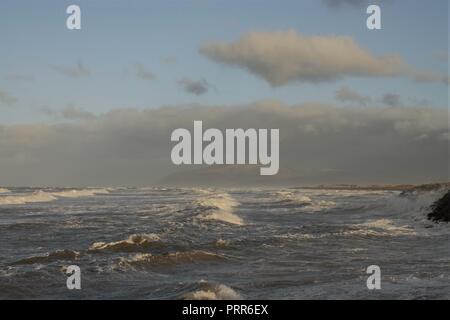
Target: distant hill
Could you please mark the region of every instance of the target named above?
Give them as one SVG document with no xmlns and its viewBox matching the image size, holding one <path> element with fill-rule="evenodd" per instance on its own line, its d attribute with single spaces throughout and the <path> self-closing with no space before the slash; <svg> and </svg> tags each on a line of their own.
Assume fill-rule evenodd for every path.
<svg viewBox="0 0 450 320">
<path fill-rule="evenodd" d="M 161 180 L 159 184 L 167 186 L 221 186 L 226 187 L 264 185 L 294 185 L 301 181 L 301 177 L 294 173 L 287 170 L 281 171 L 275 176 L 261 176 L 259 166 L 255 165 L 218 165 L 216 166 L 201 167 L 197 169 L 177 172 L 169 175 Z"/>
<path fill-rule="evenodd" d="M 445 187 L 450 188 L 450 182 L 423 184 L 384 184 L 366 185 L 358 184 L 353 182 L 353 177 L 347 173 L 328 170 L 312 173 L 302 173 L 283 167 L 277 175 L 271 176 L 260 176 L 260 167 L 256 165 L 218 165 L 216 166 L 203 166 L 190 170 L 182 170 L 171 174 L 160 180 L 157 184 L 163 186 L 188 187 L 233 187 L 254 186 L 265 187 L 276 186 L 327 189 L 368 190 L 395 190 L 408 192 L 416 190 L 421 190 L 425 191 Z M 336 183 L 343 181 L 347 182 L 346 184 Z"/>
<path fill-rule="evenodd" d="M 277 175 L 271 176 L 260 176 L 260 167 L 257 165 L 218 165 L 216 166 L 206 166 L 191 170 L 181 171 L 171 174 L 158 182 L 159 184 L 169 186 L 220 186 L 225 187 L 248 186 L 303 186 L 320 184 L 330 180 L 334 180 L 338 178 L 342 179 L 342 176 L 336 177 L 337 173 L 328 171 L 311 173 L 300 173 L 294 170 L 282 168 Z"/>
</svg>

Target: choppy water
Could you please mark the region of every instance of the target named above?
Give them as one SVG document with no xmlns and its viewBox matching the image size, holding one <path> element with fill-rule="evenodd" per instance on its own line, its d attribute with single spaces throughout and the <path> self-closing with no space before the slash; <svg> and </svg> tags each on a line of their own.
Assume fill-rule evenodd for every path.
<svg viewBox="0 0 450 320">
<path fill-rule="evenodd" d="M 10 188 L 0 190 L 0 298 L 111 299 L 280 299 L 365 298 L 426 299 L 450 298 L 450 225 L 434 225 L 425 219 L 426 208 L 443 193 L 431 192 L 402 196 L 396 191 L 354 191 L 279 189 L 274 190 L 248 189 L 172 189 L 156 188 L 134 189 L 54 189 Z M 82 273 L 82 289 L 70 291 L 66 287 L 65 267 L 72 264 L 80 266 Z M 375 292 L 366 288 L 366 267 L 374 264 L 380 266 L 382 274 L 382 289 Z"/>
</svg>

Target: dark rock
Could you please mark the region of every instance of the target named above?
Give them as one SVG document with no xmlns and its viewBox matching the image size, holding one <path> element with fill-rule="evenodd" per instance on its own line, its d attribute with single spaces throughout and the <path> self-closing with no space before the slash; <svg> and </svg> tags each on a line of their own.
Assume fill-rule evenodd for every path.
<svg viewBox="0 0 450 320">
<path fill-rule="evenodd" d="M 428 219 L 433 221 L 436 222 L 449 222 L 450 220 L 450 189 L 442 198 L 438 200 L 431 206 L 431 210 L 432 210 L 428 215 Z"/>
</svg>

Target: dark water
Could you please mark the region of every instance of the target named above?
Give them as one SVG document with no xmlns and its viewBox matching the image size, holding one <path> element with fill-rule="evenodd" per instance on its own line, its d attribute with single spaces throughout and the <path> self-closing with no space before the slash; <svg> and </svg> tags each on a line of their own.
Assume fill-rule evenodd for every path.
<svg viewBox="0 0 450 320">
<path fill-rule="evenodd" d="M 426 208 L 442 193 L 432 192 L 402 196 L 397 192 L 382 192 L 283 189 L 271 190 L 167 189 L 159 188 L 86 190 L 10 188 L 0 195 L 0 298 L 63 299 L 67 298 L 92 299 L 181 299 L 185 298 L 212 299 L 290 299 L 321 298 L 426 299 L 450 298 L 450 225 L 432 225 L 425 218 Z M 65 268 L 73 263 L 81 268 L 82 290 L 67 290 Z M 366 286 L 366 267 L 377 264 L 381 269 L 381 290 L 369 291 Z"/>
</svg>

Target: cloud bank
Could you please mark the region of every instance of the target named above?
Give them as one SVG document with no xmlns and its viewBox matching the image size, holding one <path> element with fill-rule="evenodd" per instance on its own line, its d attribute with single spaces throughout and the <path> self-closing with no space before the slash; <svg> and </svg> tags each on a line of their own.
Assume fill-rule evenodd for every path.
<svg viewBox="0 0 450 320">
<path fill-rule="evenodd" d="M 295 183 L 299 185 L 322 183 L 417 183 L 448 180 L 449 152 L 448 109 L 400 107 L 349 107 L 343 108 L 315 103 L 288 106 L 276 101 L 265 101 L 244 106 L 182 106 L 140 110 L 134 109 L 115 110 L 94 118 L 51 124 L 32 124 L 0 125 L 0 180 L 3 185 L 48 185 L 81 186 L 150 185 L 175 172 L 188 171 L 200 168 L 189 166 L 177 167 L 171 164 L 170 152 L 173 145 L 170 141 L 171 132 L 178 127 L 192 129 L 194 120 L 203 120 L 204 128 L 280 128 L 280 174 L 298 177 Z M 248 182 L 242 177 L 242 184 Z"/>
<path fill-rule="evenodd" d="M 406 76 L 418 81 L 429 82 L 448 82 L 448 77 L 438 75 L 431 72 L 425 72 L 417 70 L 407 65 L 399 55 L 393 54 L 378 56 L 359 46 L 352 38 L 344 36 L 305 36 L 293 30 L 283 32 L 251 32 L 244 35 L 237 41 L 230 43 L 219 42 L 207 43 L 200 48 L 200 53 L 216 62 L 244 69 L 253 74 L 265 80 L 274 87 L 285 85 L 292 82 L 309 83 L 317 83 L 335 81 L 345 77 L 391 77 Z"/>
</svg>

